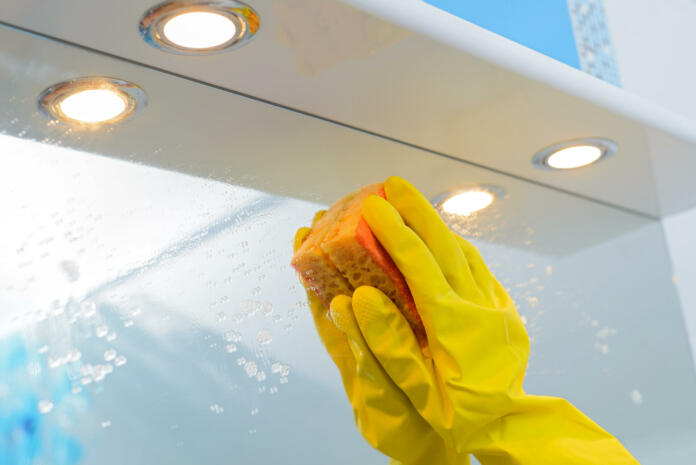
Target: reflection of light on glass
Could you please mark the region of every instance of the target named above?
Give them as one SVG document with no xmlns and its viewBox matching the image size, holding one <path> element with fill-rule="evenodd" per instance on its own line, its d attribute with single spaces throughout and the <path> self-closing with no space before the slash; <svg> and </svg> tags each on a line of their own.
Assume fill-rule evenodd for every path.
<svg viewBox="0 0 696 465">
<path fill-rule="evenodd" d="M 448 198 L 442 205 L 442 210 L 446 213 L 450 214 L 466 216 L 478 211 L 482 210 L 492 204 L 495 199 L 494 195 L 486 191 L 475 189 L 458 193 Z"/>
<path fill-rule="evenodd" d="M 68 118 L 85 123 L 97 123 L 107 121 L 115 118 L 121 115 L 127 109 L 127 101 L 116 91 L 108 89 L 89 89 L 76 92 L 63 99 L 60 104 L 60 110 Z"/>
<path fill-rule="evenodd" d="M 228 18 L 220 14 L 209 12 L 198 11 L 185 13 L 180 14 L 167 21 L 163 28 L 163 33 L 169 41 L 179 46 L 194 49 L 201 49 L 210 48 L 224 44 L 234 38 L 237 31 L 235 24 Z"/>
<path fill-rule="evenodd" d="M 591 145 L 580 145 L 564 148 L 554 153 L 547 158 L 546 162 L 550 167 L 558 169 L 570 169 L 585 166 L 595 162 L 602 156 L 602 150 L 598 147 Z"/>
<path fill-rule="evenodd" d="M 120 79 L 100 76 L 83 76 L 56 84 L 46 89 L 39 97 L 39 105 L 42 110 L 49 118 L 67 123 L 77 127 L 95 129 L 107 124 L 115 124 L 142 111 L 148 102 L 144 90 L 132 83 Z"/>
</svg>

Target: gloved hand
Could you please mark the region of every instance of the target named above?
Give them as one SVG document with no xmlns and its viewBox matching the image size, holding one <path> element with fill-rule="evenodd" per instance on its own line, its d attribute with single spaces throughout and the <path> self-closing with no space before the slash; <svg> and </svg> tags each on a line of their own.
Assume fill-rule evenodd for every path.
<svg viewBox="0 0 696 465">
<path fill-rule="evenodd" d="M 477 250 L 464 239 L 451 232 L 428 201 L 412 186 L 402 179 L 393 177 L 385 182 L 386 200 L 376 196 L 368 197 L 363 206 L 363 215 L 371 229 L 405 276 L 424 325 L 432 358 L 424 356 L 406 320 L 392 302 L 376 288 L 360 287 L 352 296 L 352 308 L 363 338 L 356 357 L 358 378 L 362 370 L 376 371 L 373 355 L 394 384 L 381 397 L 398 399 L 399 408 L 408 409 L 410 405 L 400 397 L 405 393 L 411 405 L 458 454 L 474 453 L 483 465 L 516 464 L 613 465 L 638 463 L 614 438 L 563 399 L 525 395 L 522 386 L 529 350 L 529 341 L 524 327 L 511 299 L 489 271 Z M 366 394 L 354 390 L 351 399 L 355 406 L 362 402 L 354 396 Z M 334 307 L 347 304 L 344 298 L 336 298 Z M 360 339 L 353 332 L 346 331 L 351 341 Z M 374 423 L 375 428 L 388 427 L 388 423 Z M 389 385 L 380 375 L 380 385 Z M 372 406 L 372 399 L 365 398 L 365 403 Z"/>
<path fill-rule="evenodd" d="M 398 389 L 369 350 L 353 316 L 350 297 L 340 296 L 333 300 L 330 309 L 326 309 L 320 300 L 308 289 L 307 296 L 317 330 L 324 345 L 340 372 L 346 393 L 353 408 L 356 424 L 365 439 L 374 447 L 394 460 L 392 464 L 416 465 L 420 464 L 443 465 L 469 465 L 468 456 L 458 458 L 433 429 L 416 411 L 404 393 Z M 301 228 L 295 235 L 294 249 L 297 250 L 309 233 L 310 228 Z M 314 219 L 315 223 L 323 212 L 319 212 Z"/>
</svg>

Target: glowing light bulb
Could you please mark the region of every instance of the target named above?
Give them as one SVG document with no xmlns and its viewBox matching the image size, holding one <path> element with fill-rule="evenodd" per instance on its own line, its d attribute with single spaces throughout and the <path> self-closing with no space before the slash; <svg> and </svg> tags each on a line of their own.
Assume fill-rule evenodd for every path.
<svg viewBox="0 0 696 465">
<path fill-rule="evenodd" d="M 450 214 L 465 216 L 484 209 L 492 204 L 495 199 L 494 195 L 488 192 L 480 190 L 469 190 L 454 195 L 450 197 L 443 203 L 441 207 L 444 212 Z"/>
<path fill-rule="evenodd" d="M 117 92 L 109 89 L 89 89 L 76 92 L 63 99 L 60 103 L 60 110 L 66 117 L 84 123 L 99 123 L 113 119 L 121 115 L 127 109 L 127 103 L 123 97 Z"/>
<path fill-rule="evenodd" d="M 179 14 L 167 21 L 163 28 L 163 33 L 167 39 L 178 46 L 193 49 L 205 49 L 215 47 L 223 44 L 234 38 L 237 32 L 236 26 L 230 19 L 220 14 L 209 12 L 198 11 Z"/>
<path fill-rule="evenodd" d="M 546 159 L 546 163 L 549 167 L 559 169 L 570 169 L 585 166 L 594 163 L 602 157 L 602 151 L 599 147 L 592 145 L 579 145 L 565 148 L 554 153 Z"/>
</svg>

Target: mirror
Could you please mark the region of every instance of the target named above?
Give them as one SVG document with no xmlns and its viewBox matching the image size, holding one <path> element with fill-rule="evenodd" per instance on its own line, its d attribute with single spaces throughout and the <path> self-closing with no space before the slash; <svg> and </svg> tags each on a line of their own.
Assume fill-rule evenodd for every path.
<svg viewBox="0 0 696 465">
<path fill-rule="evenodd" d="M 696 427 L 694 369 L 661 225 L 658 221 L 512 177 L 121 60 L 1 27 L 0 88 L 4 104 L 0 112 L 0 209 L 4 230 L 0 247 L 0 432 L 0 453 L 20 463 L 232 463 L 379 464 L 387 461 L 359 437 L 337 372 L 317 338 L 301 287 L 289 264 L 294 230 L 309 223 L 314 212 L 351 190 L 396 173 L 408 179 L 432 198 L 465 185 L 494 185 L 506 193 L 477 215 L 450 223 L 454 230 L 470 238 L 515 300 L 532 339 L 532 354 L 525 387 L 528 392 L 565 397 L 619 438 L 643 464 L 684 453 L 664 438 L 692 437 Z M 54 83 L 97 73 L 135 83 L 147 93 L 147 108 L 122 124 L 86 130 L 50 120 L 36 106 L 40 94 Z"/>
</svg>

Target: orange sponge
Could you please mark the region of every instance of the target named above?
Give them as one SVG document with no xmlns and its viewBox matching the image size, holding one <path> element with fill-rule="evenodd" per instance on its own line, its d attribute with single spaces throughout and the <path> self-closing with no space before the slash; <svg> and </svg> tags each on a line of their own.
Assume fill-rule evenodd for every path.
<svg viewBox="0 0 696 465">
<path fill-rule="evenodd" d="M 396 305 L 408 321 L 420 343 L 424 346 L 426 341 L 424 329 L 408 286 L 403 276 L 362 217 L 361 211 L 364 200 L 371 195 L 385 196 L 382 182 L 367 186 L 358 191 L 348 195 L 337 202 L 317 221 L 301 246 L 296 252 L 291 262 L 305 284 L 310 289 L 328 306 L 334 297 L 341 294 L 350 296 L 355 288 L 365 285 L 376 287 L 386 294 Z"/>
</svg>

